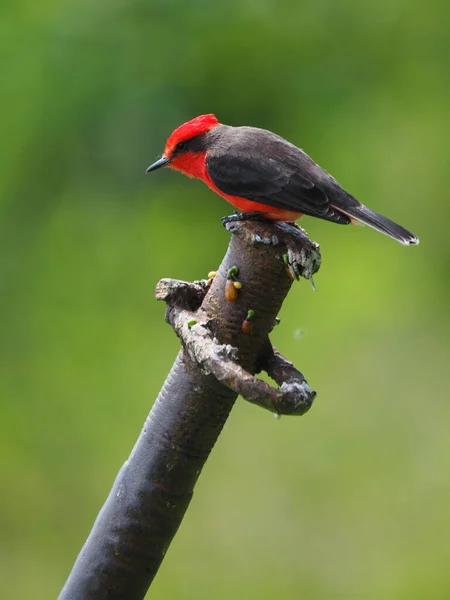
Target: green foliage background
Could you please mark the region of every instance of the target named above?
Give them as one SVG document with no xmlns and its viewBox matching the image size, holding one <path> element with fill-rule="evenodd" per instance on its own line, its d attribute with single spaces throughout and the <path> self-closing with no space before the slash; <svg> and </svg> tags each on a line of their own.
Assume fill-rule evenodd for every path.
<svg viewBox="0 0 450 600">
<path fill-rule="evenodd" d="M 239 401 L 202 475 L 193 502 L 153 586 L 151 597 L 178 600 L 191 598 L 328 599 L 438 600 L 450 597 L 450 455 L 449 234 L 450 84 L 449 3 L 443 0 L 317 1 L 231 0 L 227 2 L 112 0 L 70 2 L 5 0 L 0 10 L 0 55 L 2 60 L 0 170 L 0 482 L 1 598 L 55 598 L 123 461 L 127 456 L 179 347 L 152 293 L 160 277 L 200 278 L 219 264 L 229 239 L 218 219 L 231 208 L 200 183 L 166 170 L 145 178 L 144 169 L 157 156 L 172 129 L 197 114 L 214 111 L 222 122 L 270 128 L 301 146 L 363 202 L 414 230 L 422 238 L 420 247 L 407 249 L 367 229 L 339 227 L 309 219 L 301 223 L 322 246 L 323 266 L 316 279 L 316 295 L 305 281 L 295 286 L 284 305 L 275 344 L 302 369 L 319 394 L 313 410 L 302 419 L 280 419 Z"/>
</svg>

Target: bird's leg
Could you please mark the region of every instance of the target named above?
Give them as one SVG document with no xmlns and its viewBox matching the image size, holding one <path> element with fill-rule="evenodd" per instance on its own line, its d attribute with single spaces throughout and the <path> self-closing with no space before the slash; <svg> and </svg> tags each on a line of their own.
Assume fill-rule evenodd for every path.
<svg viewBox="0 0 450 600">
<path fill-rule="evenodd" d="M 252 212 L 240 213 L 235 211 L 234 215 L 225 216 L 221 218 L 222 224 L 225 226 L 230 223 L 246 221 L 261 221 L 268 220 L 263 217 L 268 213 L 260 212 Z"/>
</svg>

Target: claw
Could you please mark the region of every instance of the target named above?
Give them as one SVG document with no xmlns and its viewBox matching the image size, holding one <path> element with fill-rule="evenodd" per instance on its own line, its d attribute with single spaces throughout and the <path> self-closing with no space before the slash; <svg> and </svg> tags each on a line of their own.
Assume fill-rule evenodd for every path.
<svg viewBox="0 0 450 600">
<path fill-rule="evenodd" d="M 239 213 L 235 211 L 234 215 L 225 216 L 221 218 L 222 224 L 225 226 L 230 223 L 236 222 L 240 222 L 248 220 L 265 220 L 263 216 L 267 213 L 261 212 L 257 212 Z"/>
</svg>

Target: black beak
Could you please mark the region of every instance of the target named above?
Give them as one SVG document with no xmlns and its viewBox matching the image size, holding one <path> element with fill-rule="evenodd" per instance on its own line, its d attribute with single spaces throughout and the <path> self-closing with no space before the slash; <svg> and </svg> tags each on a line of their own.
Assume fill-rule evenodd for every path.
<svg viewBox="0 0 450 600">
<path fill-rule="evenodd" d="M 160 168 L 171 162 L 171 159 L 163 156 L 155 162 L 146 169 L 146 173 L 148 173 L 155 170 Z"/>
</svg>

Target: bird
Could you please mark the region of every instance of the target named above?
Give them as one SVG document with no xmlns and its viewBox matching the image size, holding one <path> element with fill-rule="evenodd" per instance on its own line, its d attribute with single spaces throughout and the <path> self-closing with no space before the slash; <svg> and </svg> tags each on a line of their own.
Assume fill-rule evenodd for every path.
<svg viewBox="0 0 450 600">
<path fill-rule="evenodd" d="M 419 239 L 415 234 L 367 207 L 343 189 L 336 179 L 314 162 L 304 151 L 273 132 L 259 128 L 247 126 L 230 126 L 220 123 L 214 114 L 204 114 L 190 120 L 175 129 L 167 140 L 162 156 L 146 169 L 146 174 L 168 165 L 188 176 L 200 179 L 211 189 L 239 210 L 242 218 L 258 216 L 268 220 L 294 222 L 304 215 L 318 218 L 339 224 L 365 224 L 406 246 L 419 244 Z"/>
</svg>

